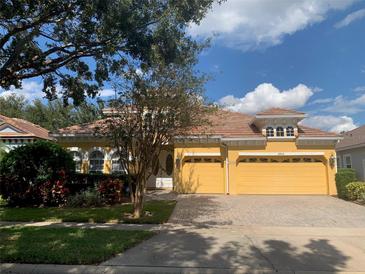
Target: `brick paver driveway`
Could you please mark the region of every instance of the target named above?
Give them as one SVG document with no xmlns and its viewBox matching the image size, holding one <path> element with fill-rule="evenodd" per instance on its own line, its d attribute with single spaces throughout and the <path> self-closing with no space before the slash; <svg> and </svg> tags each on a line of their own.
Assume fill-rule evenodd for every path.
<svg viewBox="0 0 365 274">
<path fill-rule="evenodd" d="M 365 207 L 327 196 L 245 196 L 201 195 L 180 195 L 174 212 L 169 222 L 159 234 L 136 247 L 129 250 L 123 254 L 103 263 L 106 266 L 144 267 L 157 273 L 191 273 L 262 273 L 297 273 L 302 270 L 311 273 L 349 271 L 365 273 Z"/>
<path fill-rule="evenodd" d="M 328 196 L 300 196 L 278 195 L 240 195 L 236 196 L 214 195 L 179 195 L 177 207 L 170 221 L 176 223 L 188 225 L 209 226 L 235 225 L 242 226 L 293 226 L 298 227 L 302 226 L 309 227 L 365 227 L 365 207 Z"/>
</svg>

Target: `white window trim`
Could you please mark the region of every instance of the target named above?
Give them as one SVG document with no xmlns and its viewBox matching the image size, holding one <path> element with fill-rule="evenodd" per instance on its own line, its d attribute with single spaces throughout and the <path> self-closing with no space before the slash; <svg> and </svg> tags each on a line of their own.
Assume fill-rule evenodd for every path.
<svg viewBox="0 0 365 274">
<path fill-rule="evenodd" d="M 348 169 L 347 164 L 346 157 L 349 157 L 350 159 L 350 165 L 351 167 L 348 167 L 350 168 L 354 167 L 353 166 L 352 163 L 352 159 L 351 154 L 344 154 L 343 157 L 343 167 Z"/>
<path fill-rule="evenodd" d="M 285 137 L 289 138 L 290 137 L 295 137 L 295 127 L 293 126 L 289 126 L 291 125 L 287 126 L 285 128 L 284 127 Z M 293 135 L 291 136 L 289 136 L 287 135 L 288 131 L 287 132 L 288 127 L 291 127 L 293 131 Z"/>
<path fill-rule="evenodd" d="M 267 126 L 265 129 L 266 136 L 269 138 L 272 138 L 276 136 L 276 129 L 275 128 L 271 126 Z M 268 129 L 271 128 L 272 130 L 273 136 L 269 136 L 268 133 Z"/>
<path fill-rule="evenodd" d="M 286 137 L 286 128 L 283 126 L 280 125 L 276 127 L 275 130 L 275 137 L 279 138 L 283 138 Z M 277 130 L 278 128 L 282 128 L 283 130 L 283 135 L 282 136 L 278 136 L 277 134 Z"/>
<path fill-rule="evenodd" d="M 89 151 L 88 155 L 89 167 L 89 173 L 90 171 L 94 171 L 96 170 L 91 170 L 91 165 L 90 160 L 91 162 L 90 156 L 93 152 L 98 151 L 102 153 L 104 157 L 103 160 L 103 166 L 101 172 L 105 171 L 104 170 L 105 164 L 106 159 L 107 161 L 107 154 L 103 148 L 99 147 L 95 147 L 90 150 Z M 97 172 L 99 171 L 98 169 Z"/>
<path fill-rule="evenodd" d="M 109 155 L 111 167 L 111 173 L 119 172 L 123 172 L 122 165 L 121 166 L 120 162 L 118 163 L 120 167 L 120 170 L 114 170 L 114 166 L 113 162 L 114 160 L 118 160 L 119 161 L 119 155 L 117 155 L 117 151 L 116 149 L 112 149 L 114 150 L 110 151 Z M 115 155 L 118 157 L 113 157 Z"/>
<path fill-rule="evenodd" d="M 265 129 L 266 137 L 269 139 L 294 139 L 296 138 L 295 133 L 295 129 L 296 131 L 298 127 L 294 125 L 290 124 L 278 124 L 274 126 L 273 125 L 269 125 L 265 127 Z M 284 134 L 283 136 L 277 136 L 277 128 L 279 127 L 283 128 Z M 287 136 L 287 127 L 292 127 L 293 129 L 293 136 Z M 267 128 L 271 128 L 269 127 L 273 128 L 274 136 L 268 136 L 267 133 Z"/>
<path fill-rule="evenodd" d="M 89 148 L 87 155 L 87 159 L 85 160 L 89 160 L 89 156 L 90 156 L 92 152 L 97 151 L 99 151 L 103 153 L 104 157 L 104 161 L 108 160 L 108 156 L 109 156 L 107 152 L 104 148 L 100 147 L 94 147 L 90 149 Z"/>
<path fill-rule="evenodd" d="M 77 172 L 81 172 L 82 171 L 82 167 L 83 157 L 81 152 L 76 150 L 71 150 L 70 153 L 74 152 L 75 153 L 79 154 L 79 161 L 75 160 L 75 156 L 73 154 L 73 160 L 75 163 L 79 162 L 80 166 L 80 167 L 78 170 L 77 168 L 75 169 Z"/>
</svg>

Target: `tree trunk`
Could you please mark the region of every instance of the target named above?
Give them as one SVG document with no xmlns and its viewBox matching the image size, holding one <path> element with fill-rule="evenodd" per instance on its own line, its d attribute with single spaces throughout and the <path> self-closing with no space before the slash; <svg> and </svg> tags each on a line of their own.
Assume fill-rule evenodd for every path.
<svg viewBox="0 0 365 274">
<path fill-rule="evenodd" d="M 141 217 L 143 213 L 143 191 L 140 190 L 143 190 L 139 187 L 138 186 L 135 192 L 133 204 L 133 217 L 137 219 Z"/>
<path fill-rule="evenodd" d="M 131 201 L 131 203 L 135 204 L 134 203 L 134 197 L 135 193 L 134 193 L 135 191 L 133 189 L 133 185 L 131 181 L 131 179 L 129 179 L 129 194 Z"/>
</svg>

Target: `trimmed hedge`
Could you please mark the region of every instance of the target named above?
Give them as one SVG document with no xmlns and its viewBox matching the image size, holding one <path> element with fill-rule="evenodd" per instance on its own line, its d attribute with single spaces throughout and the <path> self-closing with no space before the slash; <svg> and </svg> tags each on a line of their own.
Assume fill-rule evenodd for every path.
<svg viewBox="0 0 365 274">
<path fill-rule="evenodd" d="M 365 182 L 352 182 L 346 185 L 347 197 L 350 200 L 361 200 L 365 199 Z"/>
<path fill-rule="evenodd" d="M 123 182 L 123 191 L 126 195 L 129 191 L 128 187 L 129 185 L 129 176 L 122 174 L 107 174 L 91 173 L 87 174 L 79 173 L 75 173 L 70 176 L 66 186 L 70 189 L 70 193 L 73 194 L 81 192 L 91 188 L 99 188 L 99 186 L 102 182 L 109 181 L 119 180 Z"/>
<path fill-rule="evenodd" d="M 336 185 L 337 189 L 338 197 L 344 199 L 349 199 L 348 194 L 348 190 L 346 189 L 346 185 L 352 182 L 357 182 L 356 173 L 354 169 L 349 169 L 345 168 L 347 169 L 339 169 L 337 173 L 335 178 L 336 180 Z"/>
</svg>

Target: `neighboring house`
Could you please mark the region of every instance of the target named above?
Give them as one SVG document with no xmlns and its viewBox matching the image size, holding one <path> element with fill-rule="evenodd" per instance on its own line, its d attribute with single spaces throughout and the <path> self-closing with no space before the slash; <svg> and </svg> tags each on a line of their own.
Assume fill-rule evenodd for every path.
<svg viewBox="0 0 365 274">
<path fill-rule="evenodd" d="M 208 126 L 196 128 L 186 136 L 177 137 L 172 144 L 166 147 L 160 157 L 159 161 L 161 168 L 155 171 L 148 183 L 149 187 L 173 187 L 179 191 L 190 193 L 253 194 L 317 194 L 336 195 L 335 183 L 336 163 L 335 145 L 341 137 L 335 134 L 299 125 L 297 124 L 306 116 L 303 112 L 274 108 L 252 116 L 240 113 L 220 110 L 209 117 L 211 122 Z M 90 124 L 78 125 L 62 129 L 53 134 L 61 145 L 68 148 L 74 156 L 80 172 L 98 171 L 108 173 L 120 170 L 117 156 L 110 142 L 107 138 L 95 135 L 95 129 L 102 124 L 103 119 Z"/>
<path fill-rule="evenodd" d="M 365 125 L 357 128 L 351 131 L 344 133 L 343 138 L 336 146 L 337 158 L 337 164 L 339 168 L 352 168 L 356 170 L 356 173 L 359 180 L 365 180 Z"/>
<path fill-rule="evenodd" d="M 49 135 L 49 131 L 37 125 L 25 120 L 17 118 L 11 118 L 1 115 L 0 116 L 0 140 L 5 146 L 7 150 L 9 150 L 18 146 L 22 145 L 26 143 L 34 142 L 36 140 L 53 140 Z"/>
</svg>

